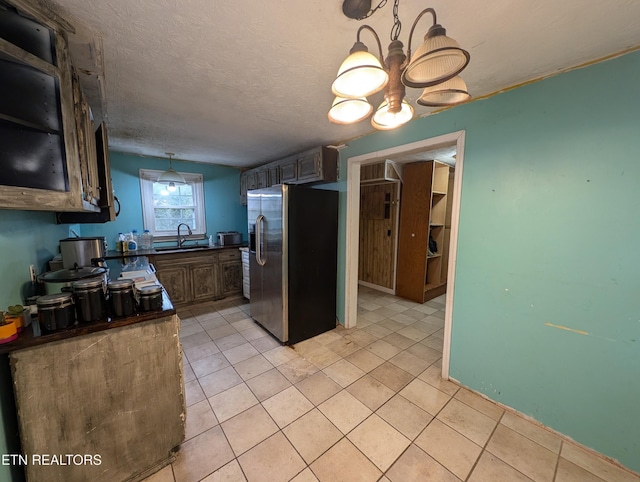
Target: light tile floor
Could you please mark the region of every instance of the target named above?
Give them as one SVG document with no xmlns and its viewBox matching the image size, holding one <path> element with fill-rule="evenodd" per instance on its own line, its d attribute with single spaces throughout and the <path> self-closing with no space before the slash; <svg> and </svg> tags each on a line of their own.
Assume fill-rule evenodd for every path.
<svg viewBox="0 0 640 482">
<path fill-rule="evenodd" d="M 362 481 L 499 482 L 503 481 L 610 482 L 640 482 L 640 478 L 457 385 L 440 378 L 444 317 L 444 296 L 421 305 L 363 287 L 359 291 L 357 328 L 348 330 L 341 327 L 290 347 L 283 347 L 249 318 L 249 303 L 242 299 L 202 304 L 180 311 L 187 406 L 186 438 L 175 462 L 148 478 L 146 482 L 236 481 L 261 482 L 296 481 L 349 482 Z"/>
</svg>

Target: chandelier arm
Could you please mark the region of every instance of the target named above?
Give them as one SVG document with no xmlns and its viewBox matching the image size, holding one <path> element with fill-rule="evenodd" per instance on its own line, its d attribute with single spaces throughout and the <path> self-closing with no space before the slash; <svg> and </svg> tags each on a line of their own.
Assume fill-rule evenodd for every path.
<svg viewBox="0 0 640 482">
<path fill-rule="evenodd" d="M 381 64 L 384 66 L 384 59 L 382 51 L 381 42 L 378 35 L 373 28 L 368 25 L 365 24 L 360 27 L 359 28 L 357 32 L 357 41 L 360 42 L 360 34 L 362 30 L 369 30 L 374 36 L 378 46 Z"/>
<path fill-rule="evenodd" d="M 427 8 L 420 13 L 415 20 L 410 31 L 409 37 L 409 41 L 407 50 L 407 54 L 406 63 L 410 62 L 411 54 L 411 46 L 413 34 L 418 22 L 425 13 L 431 13 L 433 17 L 433 24 L 431 25 L 436 25 L 437 21 L 435 9 L 431 8 Z"/>
</svg>

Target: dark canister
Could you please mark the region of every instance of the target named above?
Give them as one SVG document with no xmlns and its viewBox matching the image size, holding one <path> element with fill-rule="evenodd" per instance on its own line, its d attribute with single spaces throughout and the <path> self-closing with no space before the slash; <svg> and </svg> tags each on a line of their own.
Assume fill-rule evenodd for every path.
<svg viewBox="0 0 640 482">
<path fill-rule="evenodd" d="M 107 320 L 107 310 L 103 278 L 90 278 L 81 280 L 73 281 L 72 286 L 78 321 L 81 322 L 89 322 Z"/>
<path fill-rule="evenodd" d="M 38 297 L 37 302 L 39 323 L 43 331 L 50 332 L 67 329 L 73 327 L 76 320 L 72 293 L 57 293 Z"/>
<path fill-rule="evenodd" d="M 127 279 L 118 279 L 108 283 L 109 302 L 112 317 L 122 317 L 132 315 L 134 312 L 135 305 L 134 288 L 134 281 Z"/>
<path fill-rule="evenodd" d="M 141 311 L 150 311 L 157 310 L 162 308 L 162 286 L 158 285 L 151 285 L 142 287 L 138 290 L 139 300 L 139 307 Z"/>
</svg>

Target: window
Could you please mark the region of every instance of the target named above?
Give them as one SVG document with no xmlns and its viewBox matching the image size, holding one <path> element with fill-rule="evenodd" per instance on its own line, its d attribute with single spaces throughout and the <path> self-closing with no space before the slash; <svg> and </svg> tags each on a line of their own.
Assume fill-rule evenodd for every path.
<svg viewBox="0 0 640 482">
<path fill-rule="evenodd" d="M 190 227 L 194 236 L 199 238 L 204 236 L 206 232 L 206 226 L 204 202 L 203 176 L 200 174 L 180 173 L 188 184 L 178 186 L 171 192 L 166 186 L 156 182 L 163 171 L 139 169 L 144 223 L 144 229 L 148 229 L 156 239 L 175 239 L 177 235 L 177 228 L 179 224 L 184 223 Z"/>
</svg>

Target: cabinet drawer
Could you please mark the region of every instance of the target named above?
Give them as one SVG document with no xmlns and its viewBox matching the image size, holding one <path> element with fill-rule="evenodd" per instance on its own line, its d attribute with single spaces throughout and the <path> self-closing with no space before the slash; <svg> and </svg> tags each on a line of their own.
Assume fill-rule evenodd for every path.
<svg viewBox="0 0 640 482">
<path fill-rule="evenodd" d="M 224 250 L 219 253 L 219 258 L 221 261 L 234 260 L 239 260 L 241 256 L 241 254 L 239 250 L 235 249 L 230 249 L 228 250 Z"/>
</svg>

